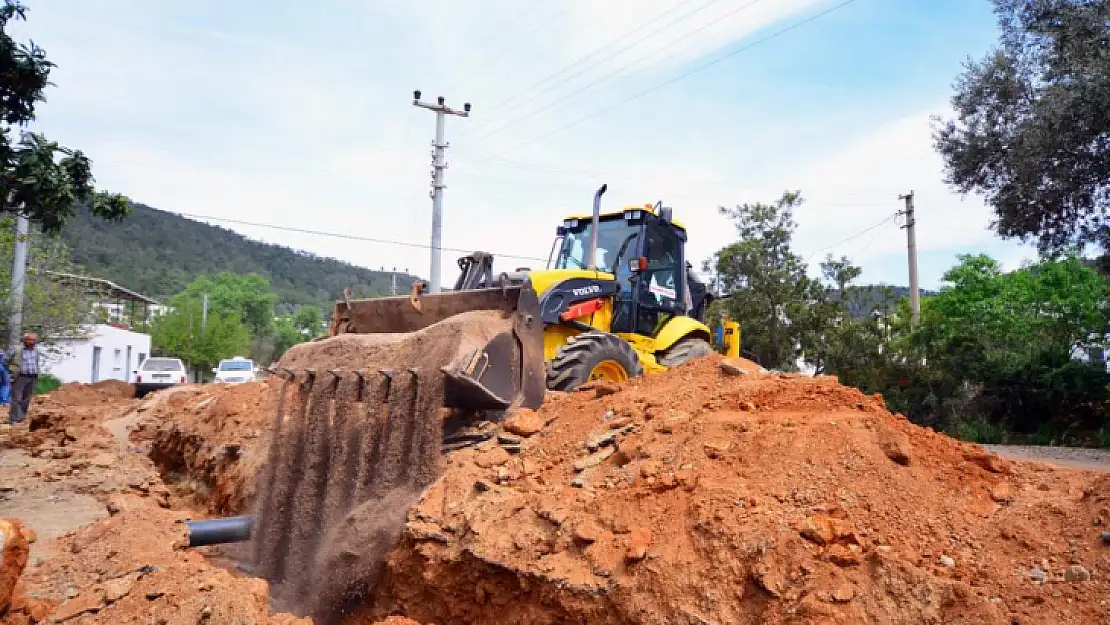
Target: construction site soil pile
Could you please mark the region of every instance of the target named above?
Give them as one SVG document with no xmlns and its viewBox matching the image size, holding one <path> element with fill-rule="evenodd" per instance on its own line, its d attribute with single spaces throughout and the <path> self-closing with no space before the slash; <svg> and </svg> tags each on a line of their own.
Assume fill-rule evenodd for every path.
<svg viewBox="0 0 1110 625">
<path fill-rule="evenodd" d="M 622 624 L 673 623 L 1099 623 L 1110 618 L 1110 550 L 1102 536 L 1110 517 L 1110 477 L 1009 461 L 891 415 L 880 399 L 842 386 L 833 378 L 767 374 L 713 357 L 659 375 L 552 397 L 539 412 L 521 411 L 504 423 L 504 431 L 478 448 L 450 454 L 444 474 L 410 512 L 400 545 L 392 552 L 372 604 L 347 622 L 362 623 L 394 613 L 434 623 Z"/>
<path fill-rule="evenodd" d="M 133 397 L 133 386 L 120 381 L 111 380 L 88 385 L 70 383 L 63 385 L 51 393 L 33 398 L 27 426 L 15 429 L 13 437 L 0 442 L 0 446 L 23 447 L 38 445 L 68 433 L 71 438 L 79 434 L 97 430 L 106 419 L 125 414 L 138 403 Z"/>
<path fill-rule="evenodd" d="M 273 389 L 280 385 L 280 380 L 266 383 L 190 386 L 172 389 L 151 396 L 139 405 L 137 412 L 141 414 L 129 436 L 132 446 L 147 452 L 165 479 L 183 496 L 190 496 L 195 504 L 213 515 L 231 515 L 243 513 L 253 498 L 257 475 L 265 459 L 265 447 L 275 405 Z"/>
<path fill-rule="evenodd" d="M 270 612 L 267 583 L 247 576 L 218 558 L 219 548 L 187 549 L 185 520 L 199 515 L 188 506 L 180 509 L 147 455 L 135 451 L 126 434 L 158 405 L 155 397 L 139 403 L 124 393 L 105 399 L 104 384 L 87 387 L 68 386 L 34 401 L 31 415 L 36 429 L 0 426 L 0 514 L 16 518 L 0 519 L 3 564 L 0 568 L 0 625 L 26 625 L 36 623 L 158 623 L 173 624 L 218 623 L 254 623 L 258 625 L 311 625 L 309 620 Z"/>
<path fill-rule="evenodd" d="M 329 622 L 365 604 L 384 566 L 386 555 L 399 538 L 407 510 L 439 475 L 444 424 L 442 367 L 468 359 L 512 321 L 497 311 L 478 311 L 458 315 L 417 332 L 390 335 L 345 334 L 292 348 L 278 364 L 286 379 L 269 433 L 270 447 L 258 487 L 257 528 L 252 559 L 257 574 L 274 583 L 274 594 L 284 608 Z"/>
</svg>

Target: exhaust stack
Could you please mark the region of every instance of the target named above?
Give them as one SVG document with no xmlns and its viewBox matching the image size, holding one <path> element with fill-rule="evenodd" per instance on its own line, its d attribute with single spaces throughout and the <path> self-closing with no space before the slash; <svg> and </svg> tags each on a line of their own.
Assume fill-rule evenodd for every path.
<svg viewBox="0 0 1110 625">
<path fill-rule="evenodd" d="M 607 185 L 603 184 L 597 191 L 594 196 L 591 226 L 591 232 L 587 264 L 588 271 L 597 271 L 596 259 L 598 240 L 598 232 L 600 216 L 600 208 L 601 196 L 607 191 Z"/>
</svg>

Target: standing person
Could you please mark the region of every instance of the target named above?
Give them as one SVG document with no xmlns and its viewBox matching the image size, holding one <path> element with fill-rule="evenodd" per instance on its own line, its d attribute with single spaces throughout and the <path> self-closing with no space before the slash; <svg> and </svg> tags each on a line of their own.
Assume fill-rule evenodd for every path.
<svg viewBox="0 0 1110 625">
<path fill-rule="evenodd" d="M 11 399 L 11 377 L 8 368 L 8 358 L 7 354 L 0 352 L 0 406 L 9 406 Z"/>
<path fill-rule="evenodd" d="M 9 414 L 9 423 L 13 426 L 24 421 L 29 410 L 31 400 L 40 369 L 41 362 L 40 355 L 36 345 L 38 336 L 34 333 L 26 333 L 23 337 L 22 345 L 13 350 L 9 357 L 10 366 L 15 377 L 12 386 L 12 403 Z"/>
</svg>

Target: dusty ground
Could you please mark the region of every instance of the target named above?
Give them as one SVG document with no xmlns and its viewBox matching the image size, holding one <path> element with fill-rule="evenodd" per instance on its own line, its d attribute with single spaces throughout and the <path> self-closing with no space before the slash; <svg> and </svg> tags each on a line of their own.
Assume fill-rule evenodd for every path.
<svg viewBox="0 0 1110 625">
<path fill-rule="evenodd" d="M 199 516 L 191 493 L 179 494 L 168 488 L 143 448 L 130 440 L 131 429 L 143 422 L 145 413 L 154 413 L 169 396 L 156 396 L 142 402 L 130 398 L 126 388 L 109 383 L 87 387 L 66 387 L 34 403 L 31 426 L 0 429 L 0 515 L 20 518 L 29 530 L 31 556 L 8 605 L 0 605 L 0 623 L 15 625 L 38 622 L 95 623 L 295 623 L 291 615 L 270 615 L 266 583 L 213 565 L 199 550 L 188 550 L 184 520 Z"/>
<path fill-rule="evenodd" d="M 448 455 L 444 472 L 410 512 L 375 593 L 346 623 L 437 623 L 1110 623 L 1110 505 L 1110 476 L 1042 464 L 1007 460 L 916 426 L 885 411 L 881 399 L 838 386 L 833 379 L 725 373 L 716 357 L 657 377 L 553 397 L 536 413 L 525 411 L 483 435 L 487 440 Z M 32 429 L 0 429 L 0 517 L 23 517 L 31 555 L 6 613 L 0 607 L 0 623 L 294 623 L 296 616 L 274 613 L 267 583 L 235 569 L 236 549 L 187 549 L 184 519 L 248 512 L 265 456 L 274 402 L 267 385 L 182 387 L 134 401 L 120 384 L 64 388 L 35 404 Z M 999 450 L 1013 457 L 1029 450 Z"/>
</svg>

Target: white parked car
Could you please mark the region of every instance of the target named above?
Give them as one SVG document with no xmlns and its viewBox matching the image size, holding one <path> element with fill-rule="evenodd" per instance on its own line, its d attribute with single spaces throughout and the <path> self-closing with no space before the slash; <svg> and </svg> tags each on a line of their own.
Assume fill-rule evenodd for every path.
<svg viewBox="0 0 1110 625">
<path fill-rule="evenodd" d="M 174 385 L 187 383 L 188 373 L 184 364 L 179 358 L 151 357 L 144 360 L 137 370 L 133 372 L 135 376 L 135 395 L 140 398 L 152 391 L 167 388 Z"/>
<path fill-rule="evenodd" d="M 257 376 L 257 369 L 252 360 L 241 357 L 235 357 L 230 359 L 221 360 L 218 367 L 212 369 L 215 376 L 214 382 L 219 383 L 236 384 L 255 381 Z"/>
</svg>

